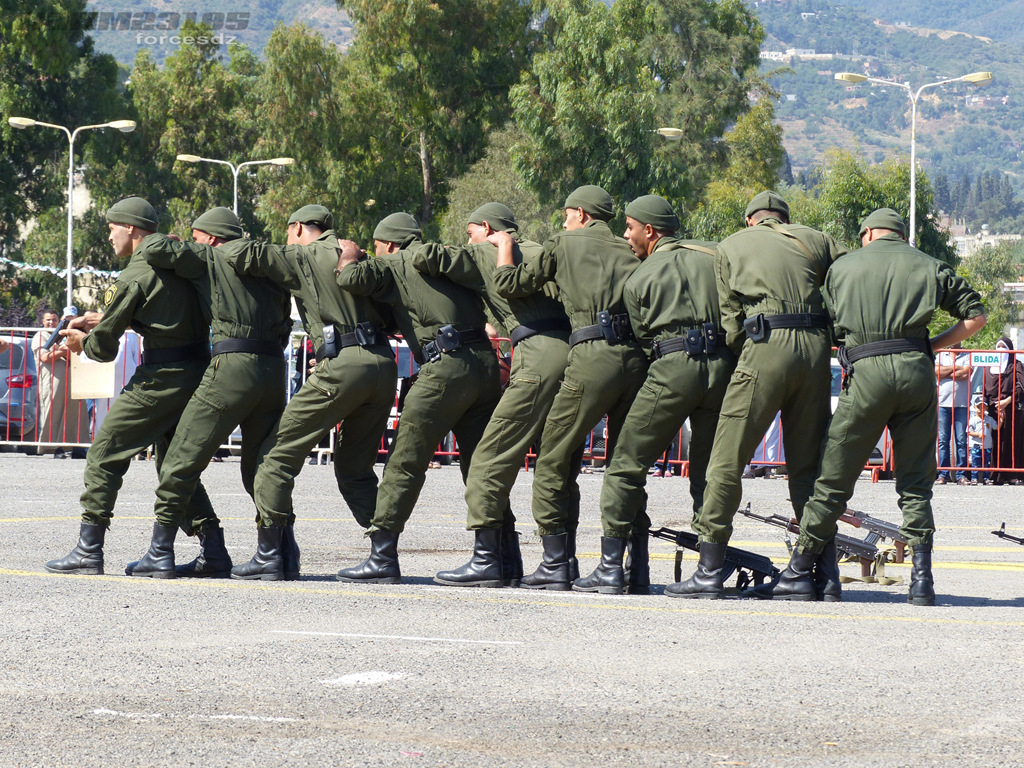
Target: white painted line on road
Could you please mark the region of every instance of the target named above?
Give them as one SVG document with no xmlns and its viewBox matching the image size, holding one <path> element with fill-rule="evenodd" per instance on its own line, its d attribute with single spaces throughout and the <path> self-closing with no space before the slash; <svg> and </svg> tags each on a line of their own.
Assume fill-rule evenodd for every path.
<svg viewBox="0 0 1024 768">
<path fill-rule="evenodd" d="M 188 715 L 186 719 L 215 720 L 235 720 L 265 722 L 300 722 L 295 718 L 276 717 L 245 715 L 232 715 Z M 167 715 L 160 713 L 123 712 L 102 708 L 92 711 L 97 715 L 106 715 L 133 719 L 148 718 L 152 719 L 159 718 L 181 718 L 182 716 L 173 714 Z"/>
<path fill-rule="evenodd" d="M 471 644 L 524 645 L 525 643 L 518 641 L 481 640 L 450 638 L 403 636 L 377 635 L 349 633 L 274 630 L 272 633 L 308 636 L 342 637 L 347 638 L 395 640 L 434 642 L 466 643 Z"/>
<path fill-rule="evenodd" d="M 391 673 L 383 671 L 369 671 L 367 672 L 350 674 L 339 678 L 319 681 L 323 684 L 331 686 L 363 686 L 378 685 L 387 682 L 405 677 L 404 673 Z"/>
</svg>

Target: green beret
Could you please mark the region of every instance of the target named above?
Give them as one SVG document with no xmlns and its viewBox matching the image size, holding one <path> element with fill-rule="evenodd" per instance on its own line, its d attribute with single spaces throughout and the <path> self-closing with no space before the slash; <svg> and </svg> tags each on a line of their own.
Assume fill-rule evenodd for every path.
<svg viewBox="0 0 1024 768">
<path fill-rule="evenodd" d="M 159 225 L 156 210 L 145 200 L 138 197 L 129 197 L 117 202 L 108 209 L 106 216 L 108 222 L 128 226 L 134 226 L 147 231 L 156 232 Z"/>
<path fill-rule="evenodd" d="M 888 208 L 881 208 L 876 210 L 865 218 L 860 227 L 859 234 L 862 236 L 868 229 L 882 229 L 894 231 L 906 238 L 907 234 L 906 226 L 904 220 L 895 210 Z"/>
<path fill-rule="evenodd" d="M 649 224 L 656 230 L 664 232 L 676 232 L 680 226 L 679 220 L 670 203 L 662 197 L 655 195 L 646 195 L 640 197 L 628 204 L 625 210 L 625 215 L 637 221 L 641 224 Z"/>
<path fill-rule="evenodd" d="M 229 209 L 225 207 L 218 207 L 205 212 L 193 222 L 192 229 L 201 231 L 224 240 L 232 240 L 241 238 L 243 234 L 240 222 L 236 215 Z"/>
<path fill-rule="evenodd" d="M 563 209 L 573 209 L 582 208 L 585 212 L 598 219 L 609 222 L 615 215 L 613 199 L 605 190 L 598 186 L 592 185 L 585 185 L 578 188 L 567 197 Z"/>
<path fill-rule="evenodd" d="M 421 231 L 415 219 L 407 213 L 399 212 L 388 216 L 378 223 L 373 234 L 373 239 L 378 241 L 396 243 L 403 247 L 412 239 L 418 239 L 422 237 Z"/>
<path fill-rule="evenodd" d="M 787 219 L 789 218 L 789 207 L 785 200 L 775 192 L 765 191 L 757 195 L 751 200 L 746 209 L 744 216 L 749 217 L 755 213 L 762 210 L 770 210 L 784 213 Z"/>
<path fill-rule="evenodd" d="M 486 223 L 495 231 L 519 231 L 513 212 L 502 203 L 492 202 L 481 206 L 471 214 L 468 223 L 479 225 Z"/>
<path fill-rule="evenodd" d="M 333 228 L 333 215 L 323 205 L 310 204 L 299 209 L 288 219 L 288 226 L 295 223 L 310 224 L 321 230 L 325 231 Z"/>
</svg>

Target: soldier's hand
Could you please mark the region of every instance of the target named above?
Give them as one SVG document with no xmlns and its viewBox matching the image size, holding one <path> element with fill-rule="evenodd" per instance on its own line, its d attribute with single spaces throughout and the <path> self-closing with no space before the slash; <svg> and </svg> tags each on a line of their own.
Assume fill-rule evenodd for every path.
<svg viewBox="0 0 1024 768">
<path fill-rule="evenodd" d="M 78 330 L 87 333 L 91 331 L 100 321 L 104 317 L 102 312 L 89 311 L 82 315 L 70 321 L 68 328 L 72 330 Z"/>
<path fill-rule="evenodd" d="M 505 231 L 493 231 L 487 238 L 488 242 L 500 247 L 503 244 L 511 245 L 514 241 L 514 240 L 511 234 Z"/>
<path fill-rule="evenodd" d="M 176 234 L 172 233 L 167 235 L 167 239 L 178 242 L 183 242 L 182 238 Z"/>
<path fill-rule="evenodd" d="M 317 364 L 317 361 L 315 357 L 310 357 L 308 361 L 308 374 L 312 374 L 314 371 Z"/>
<path fill-rule="evenodd" d="M 355 263 L 367 255 L 356 243 L 350 240 L 339 239 L 338 244 L 339 259 L 336 268 L 339 272 L 346 266 L 351 263 Z"/>
<path fill-rule="evenodd" d="M 77 354 L 83 352 L 83 347 L 82 342 L 86 334 L 80 330 L 68 329 L 61 331 L 61 336 L 63 337 L 68 349 Z"/>
</svg>

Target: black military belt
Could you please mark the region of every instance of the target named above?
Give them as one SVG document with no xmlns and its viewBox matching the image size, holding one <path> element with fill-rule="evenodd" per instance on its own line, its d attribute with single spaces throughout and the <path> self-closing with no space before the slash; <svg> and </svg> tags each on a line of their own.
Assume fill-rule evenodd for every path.
<svg viewBox="0 0 1024 768">
<path fill-rule="evenodd" d="M 669 354 L 681 351 L 685 351 L 690 357 L 705 354 L 712 354 L 725 345 L 725 334 L 712 323 L 705 323 L 700 328 L 688 329 L 684 336 L 665 339 L 653 342 L 654 359 L 657 360 Z"/>
<path fill-rule="evenodd" d="M 229 353 L 241 353 L 260 354 L 281 357 L 283 353 L 283 346 L 277 342 L 248 339 L 228 339 L 213 343 L 212 352 L 213 356 Z"/>
<path fill-rule="evenodd" d="M 360 346 L 383 345 L 388 343 L 386 334 L 379 328 L 371 323 L 361 323 L 356 326 L 356 330 L 350 333 L 332 336 L 332 342 L 320 346 L 316 351 L 315 360 L 330 359 L 337 357 L 341 349 L 354 346 Z"/>
<path fill-rule="evenodd" d="M 211 355 L 209 342 L 198 342 L 193 344 L 170 348 L 146 350 L 142 352 L 142 365 L 163 365 L 175 362 L 194 360 L 209 360 Z"/>
<path fill-rule="evenodd" d="M 529 326 L 525 325 L 521 325 L 514 329 L 510 335 L 511 345 L 514 347 L 523 340 L 541 333 L 551 331 L 566 331 L 571 330 L 571 326 L 567 317 L 561 317 L 559 318 L 550 318 L 533 321 Z"/>
<path fill-rule="evenodd" d="M 424 345 L 420 353 L 415 357 L 420 366 L 440 360 L 443 353 L 447 354 L 456 351 L 466 344 L 491 341 L 484 328 L 473 328 L 461 331 L 457 330 L 451 325 L 444 325 L 438 331 L 435 340 Z"/>
<path fill-rule="evenodd" d="M 743 323 L 744 329 L 749 339 L 755 342 L 759 342 L 766 339 L 771 329 L 796 328 L 804 329 L 825 328 L 829 326 L 828 318 L 824 315 L 809 313 L 790 313 L 771 315 L 759 314 L 746 319 Z"/>
<path fill-rule="evenodd" d="M 608 310 L 597 312 L 598 324 L 581 328 L 570 335 L 569 343 L 570 347 L 589 341 L 603 340 L 612 345 L 635 339 L 631 326 L 629 318 L 627 314 L 612 315 Z"/>
<path fill-rule="evenodd" d="M 929 339 L 911 338 L 899 338 L 866 343 L 857 346 L 852 349 L 842 346 L 838 347 L 837 358 L 844 370 L 852 370 L 853 363 L 866 358 L 891 355 L 907 352 L 920 352 L 925 354 L 930 358 L 935 356 Z"/>
</svg>

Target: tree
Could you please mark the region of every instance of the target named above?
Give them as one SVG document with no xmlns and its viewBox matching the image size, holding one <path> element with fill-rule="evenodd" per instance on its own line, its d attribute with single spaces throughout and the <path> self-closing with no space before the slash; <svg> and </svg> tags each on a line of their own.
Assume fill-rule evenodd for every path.
<svg viewBox="0 0 1024 768">
<path fill-rule="evenodd" d="M 508 90 L 518 79 L 520 70 L 527 65 L 534 33 L 529 29 L 530 7 L 528 0 L 418 0 L 336 0 L 356 23 L 357 35 L 348 55 L 363 67 L 374 82 L 375 100 L 366 118 L 402 127 L 401 148 L 418 161 L 422 184 L 421 225 L 431 221 L 436 205 L 435 200 L 447 179 L 460 173 L 483 153 L 488 129 L 502 125 L 508 117 Z"/>
</svg>

